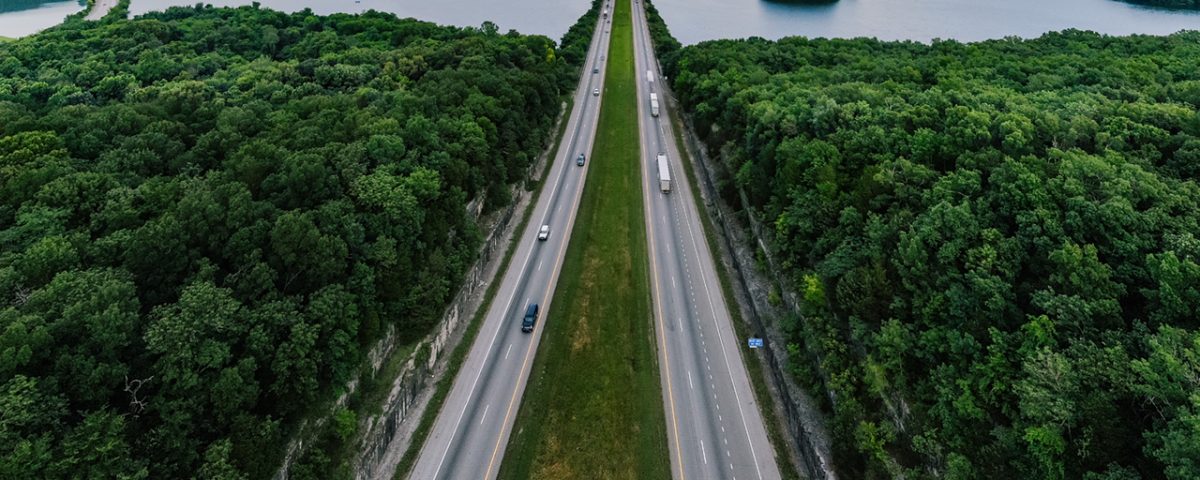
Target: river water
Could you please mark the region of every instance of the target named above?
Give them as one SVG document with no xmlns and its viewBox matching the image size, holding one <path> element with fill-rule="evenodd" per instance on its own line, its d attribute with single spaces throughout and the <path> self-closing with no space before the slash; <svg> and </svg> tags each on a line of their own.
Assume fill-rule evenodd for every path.
<svg viewBox="0 0 1200 480">
<path fill-rule="evenodd" d="M 820 6 L 762 0 L 654 0 L 675 36 L 686 45 L 709 39 L 757 36 L 772 38 L 795 35 L 814 37 L 874 37 L 890 40 L 910 39 L 925 42 L 935 38 L 969 41 L 1010 36 L 1035 37 L 1049 31 L 1075 28 L 1122 35 L 1135 33 L 1166 34 L 1183 29 L 1200 29 L 1200 12 L 1162 9 L 1133 5 L 1115 0 L 844 0 Z M 511 29 L 559 38 L 588 6 L 589 0 L 259 0 L 264 7 L 292 11 L 310 7 L 315 13 L 358 12 L 374 9 L 444 24 L 478 26 L 486 20 L 498 24 L 502 32 Z M 23 36 L 58 23 L 63 17 L 80 9 L 81 1 L 0 0 L 0 36 L 14 37 Z M 174 6 L 195 4 L 197 0 L 132 0 L 131 9 L 133 15 Z M 218 6 L 246 5 L 249 0 L 208 0 Z"/>
</svg>

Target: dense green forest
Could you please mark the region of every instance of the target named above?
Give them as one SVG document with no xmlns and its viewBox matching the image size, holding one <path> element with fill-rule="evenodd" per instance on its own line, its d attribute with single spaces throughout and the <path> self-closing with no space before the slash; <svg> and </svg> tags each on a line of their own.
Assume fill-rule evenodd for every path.
<svg viewBox="0 0 1200 480">
<path fill-rule="evenodd" d="M 493 210 L 509 200 L 506 186 L 523 178 L 540 151 L 578 68 L 558 55 L 553 40 L 480 28 L 448 28 L 382 14 L 317 16 L 307 12 L 285 14 L 253 7 L 223 9 L 177 8 L 128 21 L 74 22 L 0 47 L 0 478 L 264 478 L 273 473 L 294 422 L 358 369 L 364 349 L 392 324 L 406 341 L 424 334 L 437 318 L 475 254 L 480 235 L 465 209 L 475 199 Z"/>
<path fill-rule="evenodd" d="M 787 39 L 707 42 L 682 49 L 669 65 L 677 94 L 710 147 L 731 171 L 722 193 L 737 202 L 739 189 L 774 234 L 774 251 L 792 274 L 802 298 L 803 316 L 784 322 L 791 336 L 795 374 L 823 395 L 831 409 L 839 466 L 848 478 L 1200 479 L 1200 154 L 1200 32 L 1117 38 L 1070 30 L 1033 40 L 1004 39 L 973 44 Z"/>
</svg>

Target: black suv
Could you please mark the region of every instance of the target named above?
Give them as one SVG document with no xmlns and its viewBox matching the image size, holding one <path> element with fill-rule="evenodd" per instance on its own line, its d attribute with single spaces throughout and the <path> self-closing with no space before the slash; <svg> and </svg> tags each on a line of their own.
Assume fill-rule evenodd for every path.
<svg viewBox="0 0 1200 480">
<path fill-rule="evenodd" d="M 539 308 L 538 304 L 533 303 L 528 306 L 522 322 L 522 332 L 532 332 L 538 316 Z"/>
</svg>

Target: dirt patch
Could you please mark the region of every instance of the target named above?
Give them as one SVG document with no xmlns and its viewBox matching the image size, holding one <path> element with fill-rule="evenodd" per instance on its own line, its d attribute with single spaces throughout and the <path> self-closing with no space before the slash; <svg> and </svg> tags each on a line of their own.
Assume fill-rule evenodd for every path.
<svg viewBox="0 0 1200 480">
<path fill-rule="evenodd" d="M 561 443 L 556 432 L 551 432 L 544 442 L 545 447 L 543 459 L 550 459 L 551 461 L 541 464 L 535 472 L 532 478 L 553 480 L 562 479 L 577 478 L 567 462 L 562 462 L 561 447 Z"/>
<path fill-rule="evenodd" d="M 587 316 L 582 316 L 579 320 L 578 327 L 573 334 L 571 349 L 573 353 L 577 352 L 590 345 L 592 340 L 592 336 L 589 328 Z"/>
<path fill-rule="evenodd" d="M 578 304 L 579 308 L 574 310 L 581 313 L 572 336 L 571 353 L 577 353 L 592 343 L 593 329 L 589 323 L 589 317 L 590 305 L 593 301 L 596 283 L 596 272 L 601 266 L 599 260 L 590 256 L 581 276 L 582 291 L 587 293 L 580 296 Z"/>
</svg>

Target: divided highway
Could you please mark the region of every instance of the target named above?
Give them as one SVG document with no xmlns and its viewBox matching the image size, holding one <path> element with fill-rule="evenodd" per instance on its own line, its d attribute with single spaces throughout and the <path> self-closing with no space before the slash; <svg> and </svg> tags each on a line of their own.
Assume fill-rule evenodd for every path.
<svg viewBox="0 0 1200 480">
<path fill-rule="evenodd" d="M 661 376 L 673 475 L 677 479 L 780 479 L 780 474 L 739 350 L 746 347 L 746 340 L 735 335 L 710 252 L 671 127 L 660 74 L 642 2 L 633 0 L 635 66 L 638 72 L 639 132 L 643 161 L 643 181 Z M 656 159 L 659 153 L 666 154 L 669 167 L 669 193 L 663 193 Z M 658 112 L 651 111 L 650 93 L 660 96 Z"/>
<path fill-rule="evenodd" d="M 544 325 L 556 321 L 546 317 L 576 214 L 591 156 L 602 96 L 594 95 L 594 89 L 603 90 L 604 72 L 603 61 L 609 42 L 607 18 L 602 14 L 595 29 L 565 134 L 529 223 L 514 239 L 519 245 L 476 339 L 410 474 L 411 479 L 492 479 L 497 474 Z M 522 317 L 530 303 L 539 303 L 541 315 L 531 333 L 521 332 Z M 543 241 L 536 240 L 541 225 L 550 225 L 549 238 Z M 587 154 L 585 166 L 577 166 L 576 158 L 581 153 Z"/>
</svg>

